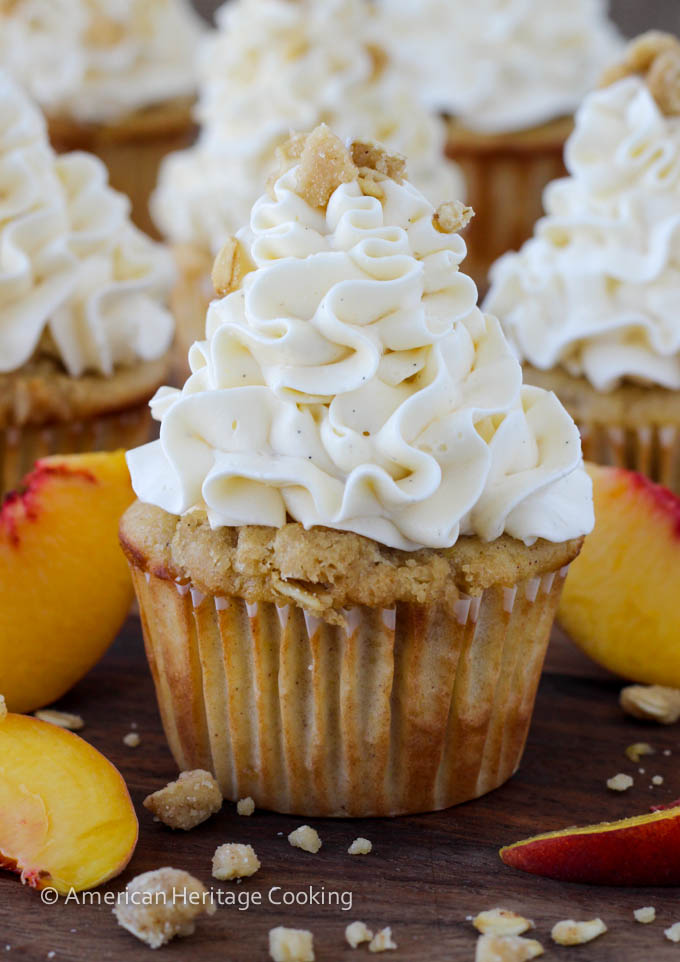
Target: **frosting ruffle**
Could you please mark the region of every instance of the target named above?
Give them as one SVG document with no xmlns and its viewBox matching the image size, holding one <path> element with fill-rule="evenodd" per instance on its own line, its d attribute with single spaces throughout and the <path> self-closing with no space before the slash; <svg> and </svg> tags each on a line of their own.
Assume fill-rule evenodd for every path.
<svg viewBox="0 0 680 962">
<path fill-rule="evenodd" d="M 611 390 L 624 378 L 674 389 L 680 389 L 680 324 L 678 320 L 678 293 L 680 289 L 680 117 L 663 116 L 642 79 L 630 77 L 588 96 L 577 116 L 576 129 L 566 147 L 566 161 L 571 176 L 549 185 L 544 198 L 546 215 L 536 226 L 535 236 L 517 253 L 506 254 L 491 270 L 492 285 L 485 307 L 500 316 L 521 356 L 542 370 L 560 365 L 576 376 L 585 376 L 598 390 Z"/>
<path fill-rule="evenodd" d="M 254 206 L 249 228 L 236 235 L 254 266 L 239 289 L 210 305 L 206 340 L 193 345 L 189 356 L 192 373 L 182 390 L 162 388 L 151 402 L 154 415 L 161 423 L 160 439 L 128 455 L 134 489 L 140 498 L 178 515 L 196 506 L 206 507 L 212 526 L 259 524 L 279 526 L 290 516 L 307 527 L 318 525 L 356 532 L 396 548 L 449 547 L 464 533 L 492 540 L 506 532 L 529 543 L 540 537 L 559 542 L 583 534 L 593 526 L 591 486 L 582 465 L 578 430 L 552 393 L 523 386 L 521 372 L 496 320 L 479 312 L 475 284 L 458 269 L 467 251 L 461 237 L 436 230 L 432 205 L 411 185 L 382 180 L 383 198 L 364 195 L 356 181 L 336 187 L 325 210 L 311 207 L 296 191 L 297 168 L 291 168 Z"/>
<path fill-rule="evenodd" d="M 57 157 L 48 144 L 44 121 L 38 111 L 8 78 L 0 72 L 0 373 L 19 369 L 39 350 L 57 356 L 73 377 L 90 370 L 109 376 L 116 366 L 161 357 L 171 345 L 174 324 L 165 304 L 174 275 L 169 254 L 130 224 L 128 199 L 109 188 L 105 166 L 93 156 L 78 152 Z"/>
</svg>

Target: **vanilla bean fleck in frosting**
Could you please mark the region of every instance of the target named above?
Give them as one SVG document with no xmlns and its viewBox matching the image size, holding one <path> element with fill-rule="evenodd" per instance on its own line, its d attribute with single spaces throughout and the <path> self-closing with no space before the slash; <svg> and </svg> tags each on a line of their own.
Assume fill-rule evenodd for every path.
<svg viewBox="0 0 680 962">
<path fill-rule="evenodd" d="M 174 276 L 170 254 L 136 229 L 129 221 L 129 200 L 108 187 L 106 167 L 97 159 L 83 152 L 56 156 L 49 144 L 44 121 L 38 109 L 8 76 L 0 72 L 0 374 L 17 370 L 40 354 L 56 358 L 73 377 L 90 371 L 110 376 L 116 366 L 159 358 L 171 347 L 174 323 L 165 305 Z"/>
<path fill-rule="evenodd" d="M 245 525 L 282 526 L 290 517 L 304 524 L 356 532 L 389 546 L 405 549 L 451 547 L 462 532 L 493 540 L 504 532 L 530 543 L 539 537 L 559 542 L 588 532 L 593 523 L 591 485 L 583 468 L 578 430 L 553 394 L 523 385 L 521 371 L 495 319 L 480 312 L 474 282 L 458 269 L 467 249 L 455 230 L 471 213 L 455 203 L 436 210 L 406 179 L 403 160 L 374 145 L 355 143 L 349 149 L 324 126 L 283 152 L 290 164 L 253 207 L 249 228 L 240 231 L 217 262 L 215 278 L 225 295 L 209 307 L 206 340 L 193 344 L 189 357 L 192 373 L 181 391 L 162 387 L 150 404 L 161 425 L 160 440 L 128 453 L 132 482 L 139 499 L 177 514 L 204 507 L 213 527 Z"/>
<path fill-rule="evenodd" d="M 576 128 L 566 147 L 566 161 L 570 176 L 550 184 L 544 196 L 546 216 L 537 223 L 534 237 L 517 253 L 506 254 L 491 269 L 491 289 L 484 306 L 499 316 L 522 358 L 543 371 L 561 366 L 574 376 L 585 376 L 597 390 L 609 391 L 625 380 L 680 390 L 680 97 L 676 114 L 665 112 L 659 104 L 672 102 L 673 90 L 680 92 L 680 43 L 675 41 L 678 70 L 667 88 L 651 90 L 642 75 L 623 70 L 620 79 L 588 96 L 577 114 Z"/>
<path fill-rule="evenodd" d="M 197 145 L 165 158 L 151 212 L 163 233 L 175 243 L 189 243 L 217 253 L 227 236 L 244 225 L 268 175 L 276 168 L 275 149 L 295 131 L 309 130 L 324 121 L 343 138 L 376 139 L 408 157 L 412 180 L 435 204 L 464 192 L 459 168 L 444 157 L 445 129 L 442 121 L 422 107 L 401 69 L 387 58 L 380 40 L 386 30 L 373 3 L 362 0 L 233 0 L 217 11 L 218 32 L 206 42 L 201 66 L 202 80 L 197 114 L 203 128 Z"/>
<path fill-rule="evenodd" d="M 622 41 L 607 17 L 605 0 L 478 0 L 474 4 L 458 0 L 380 0 L 385 20 L 389 23 L 388 46 L 404 63 L 430 106 L 454 116 L 469 129 L 496 134 L 533 127 L 572 113 L 604 69 L 620 53 Z"/>
<path fill-rule="evenodd" d="M 135 110 L 193 94 L 196 86 L 196 58 L 203 27 L 189 0 L 17 0 L 0 5 L 0 63 L 22 84 L 49 115 L 66 115 L 82 122 L 114 120 Z"/>
</svg>

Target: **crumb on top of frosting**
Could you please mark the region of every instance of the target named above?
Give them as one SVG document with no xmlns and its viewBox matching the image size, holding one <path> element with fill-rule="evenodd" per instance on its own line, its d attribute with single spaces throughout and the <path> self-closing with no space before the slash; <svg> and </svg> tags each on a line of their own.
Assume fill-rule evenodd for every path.
<svg viewBox="0 0 680 962">
<path fill-rule="evenodd" d="M 642 76 L 662 112 L 668 116 L 680 114 L 680 40 L 672 34 L 660 31 L 650 30 L 629 43 L 623 60 L 607 69 L 602 77 L 602 86 L 608 86 L 628 76 L 637 75 Z"/>
<path fill-rule="evenodd" d="M 250 261 L 242 244 L 234 237 L 229 237 L 217 255 L 212 268 L 211 277 L 214 289 L 218 297 L 223 297 L 240 287 L 244 277 L 255 267 Z"/>
<path fill-rule="evenodd" d="M 309 134 L 305 141 L 300 157 L 297 173 L 297 191 L 312 207 L 325 207 L 334 191 L 343 183 L 348 183 L 356 179 L 358 174 L 357 168 L 353 162 L 350 153 L 341 140 L 324 123 Z"/>
<path fill-rule="evenodd" d="M 450 201 L 442 204 L 438 207 L 433 216 L 433 225 L 436 230 L 446 234 L 458 232 L 467 226 L 471 220 L 475 215 L 473 208 L 464 204 L 460 201 Z"/>
</svg>

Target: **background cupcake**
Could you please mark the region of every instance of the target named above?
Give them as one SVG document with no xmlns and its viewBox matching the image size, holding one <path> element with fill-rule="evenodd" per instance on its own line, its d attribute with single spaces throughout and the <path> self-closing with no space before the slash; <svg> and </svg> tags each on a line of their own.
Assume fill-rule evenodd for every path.
<svg viewBox="0 0 680 962">
<path fill-rule="evenodd" d="M 610 70 L 606 79 L 613 84 L 588 96 L 577 114 L 576 127 L 564 154 L 571 177 L 552 183 L 545 193 L 546 216 L 536 226 L 535 235 L 518 254 L 507 254 L 491 271 L 492 286 L 485 306 L 499 315 L 525 363 L 525 379 L 554 389 L 581 427 L 586 458 L 636 468 L 680 493 L 680 98 L 680 43 L 668 34 L 645 34 L 631 45 L 624 63 Z"/>
<path fill-rule="evenodd" d="M 148 213 L 148 198 L 157 176 L 159 162 L 166 153 L 186 145 L 193 135 L 191 111 L 196 82 L 196 56 L 203 25 L 187 0 L 26 0 L 0 5 L 0 66 L 10 71 L 41 106 L 47 117 L 52 143 L 58 151 L 85 149 L 98 155 L 108 166 L 112 185 L 132 198 L 134 220 L 149 233 L 153 228 Z"/>
<path fill-rule="evenodd" d="M 146 402 L 168 373 L 174 324 L 164 305 L 173 278 L 170 255 L 128 222 L 129 200 L 108 188 L 105 166 L 96 158 L 81 152 L 57 156 L 49 145 L 43 117 L 22 91 L 0 71 L 0 491 L 14 487 L 38 457 L 49 453 L 104 449 L 141 443 L 150 435 Z"/>
<path fill-rule="evenodd" d="M 518 247 L 529 235 L 541 211 L 541 192 L 548 182 L 563 173 L 562 150 L 571 128 L 571 116 L 582 98 L 622 49 L 618 33 L 607 18 L 605 0 L 574 0 L 565 4 L 536 0 L 482 0 L 473 4 L 459 0 L 380 0 L 389 28 L 390 43 L 428 106 L 447 115 L 448 151 L 463 169 L 468 186 L 468 199 L 477 215 L 466 234 L 469 253 L 467 268 L 480 286 L 485 288 L 488 266 L 506 250 Z"/>
<path fill-rule="evenodd" d="M 179 767 L 212 769 L 229 799 L 251 795 L 258 806 L 310 815 L 384 815 L 446 807 L 487 792 L 509 777 L 519 764 L 550 628 L 565 573 L 593 519 L 590 483 L 583 469 L 577 429 L 553 394 L 522 386 L 521 372 L 495 320 L 477 310 L 475 284 L 458 269 L 466 247 L 457 233 L 467 214 L 457 201 L 434 208 L 407 180 L 403 159 L 367 143 L 345 144 L 322 126 L 306 139 L 298 137 L 283 151 L 290 163 L 253 207 L 249 228 L 238 232 L 232 255 L 245 269 L 239 278 L 223 257 L 215 271 L 226 296 L 210 305 L 206 339 L 190 349 L 191 376 L 182 390 L 161 389 L 151 405 L 162 426 L 160 440 L 127 455 L 138 501 L 122 519 L 121 540 L 130 562 L 165 730 Z"/>
<path fill-rule="evenodd" d="M 378 139 L 395 151 L 408 155 L 414 181 L 435 203 L 463 192 L 458 169 L 444 158 L 445 131 L 441 120 L 423 110 L 400 70 L 391 64 L 376 39 L 385 30 L 373 8 L 366 0 L 299 0 L 233 0 L 217 13 L 219 33 L 207 43 L 202 60 L 202 83 L 198 113 L 203 129 L 195 147 L 166 159 L 151 207 L 162 232 L 177 246 L 183 278 L 174 298 L 183 364 L 190 343 L 204 334 L 205 310 L 212 290 L 208 275 L 215 255 L 229 237 L 248 220 L 250 209 L 276 165 L 276 150 L 295 130 L 309 130 L 320 122 L 330 123 L 340 136 Z"/>
</svg>

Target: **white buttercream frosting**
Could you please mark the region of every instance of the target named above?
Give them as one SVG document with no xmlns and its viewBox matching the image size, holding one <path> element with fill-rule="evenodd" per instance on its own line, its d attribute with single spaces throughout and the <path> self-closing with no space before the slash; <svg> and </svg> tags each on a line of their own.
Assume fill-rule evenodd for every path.
<svg viewBox="0 0 680 962">
<path fill-rule="evenodd" d="M 680 117 L 662 114 L 644 82 L 634 76 L 591 94 L 578 112 L 575 131 L 566 147 L 566 160 L 570 177 L 553 182 L 545 192 L 546 216 L 537 223 L 534 237 L 519 252 L 506 255 L 491 269 L 492 286 L 485 307 L 499 315 L 522 357 L 541 370 L 561 365 L 574 376 L 584 376 L 598 389 L 607 391 L 625 379 L 680 389 Z"/>
<path fill-rule="evenodd" d="M 407 66 L 429 105 L 457 117 L 469 129 L 497 133 L 529 128 L 572 113 L 605 68 L 621 51 L 621 39 L 608 19 L 605 0 L 474 0 L 380 0 L 389 28 L 390 44 Z"/>
<path fill-rule="evenodd" d="M 197 145 L 165 159 L 151 209 L 160 228 L 174 242 L 191 243 L 216 252 L 227 237 L 246 223 L 264 182 L 276 166 L 275 148 L 294 131 L 307 131 L 324 121 L 343 138 L 375 139 L 408 157 L 412 180 L 435 204 L 464 193 L 460 170 L 444 157 L 444 123 L 422 107 L 400 68 L 382 60 L 383 54 L 371 49 L 381 31 L 378 15 L 367 0 L 232 0 L 217 13 L 218 31 L 206 44 L 202 61 L 202 83 L 198 113 L 203 129 Z"/>
<path fill-rule="evenodd" d="M 0 373 L 19 369 L 40 350 L 58 357 L 69 374 L 77 376 L 87 371 L 110 375 L 116 366 L 158 358 L 168 350 L 173 336 L 173 320 L 164 305 L 172 282 L 172 263 L 169 254 L 135 228 L 129 221 L 129 200 L 108 187 L 106 168 L 99 160 L 83 152 L 56 156 L 48 143 L 44 121 L 38 110 L 9 78 L 0 71 Z"/>
<path fill-rule="evenodd" d="M 249 227 L 237 235 L 253 267 L 239 289 L 212 303 L 207 318 L 207 340 L 193 344 L 189 357 L 192 373 L 182 390 L 162 388 L 151 402 L 154 416 L 161 421 L 160 440 L 130 452 L 128 460 L 137 497 L 178 515 L 198 506 L 206 509 L 213 527 L 252 524 L 280 526 L 290 517 L 308 527 L 320 525 L 359 533 L 387 545 L 405 549 L 452 546 L 462 532 L 491 541 L 505 532 L 528 543 L 539 537 L 559 542 L 589 531 L 593 521 L 591 486 L 583 467 L 578 429 L 553 394 L 523 385 L 521 371 L 495 319 L 478 311 L 475 284 L 458 269 L 467 249 L 460 236 L 435 229 L 431 204 L 412 185 L 385 179 L 383 199 L 363 195 L 357 180 L 337 186 L 325 208 L 311 207 L 297 191 L 298 168 L 293 167 L 254 205 Z"/>
<path fill-rule="evenodd" d="M 140 108 L 193 94 L 196 86 L 196 62 L 198 46 L 203 29 L 188 0 L 15 0 L 7 5 L 0 4 L 0 63 L 16 77 L 48 114 L 71 116 L 80 121 L 111 120 Z"/>
</svg>

